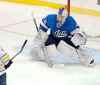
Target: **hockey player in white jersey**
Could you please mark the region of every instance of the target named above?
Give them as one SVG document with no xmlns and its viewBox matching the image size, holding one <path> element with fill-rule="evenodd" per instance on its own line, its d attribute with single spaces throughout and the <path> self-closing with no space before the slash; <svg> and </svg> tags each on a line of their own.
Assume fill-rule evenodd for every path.
<svg viewBox="0 0 100 85">
<path fill-rule="evenodd" d="M 40 24 L 39 30 L 40 36 L 39 34 L 36 38 L 36 42 L 37 40 L 38 46 L 39 46 L 43 45 L 45 49 L 45 50 L 42 49 L 44 54 L 45 54 L 44 60 L 46 60 L 49 66 L 53 66 L 53 64 L 61 63 L 65 63 L 66 60 L 67 62 L 66 58 L 70 53 L 72 56 L 73 52 L 70 52 L 72 51 L 77 52 L 78 55 L 81 63 L 82 64 L 89 66 L 94 64 L 94 59 L 84 48 L 85 43 L 86 45 L 87 38 L 85 34 L 86 33 L 81 32 L 80 29 L 80 28 L 75 20 L 72 16 L 68 16 L 68 14 L 65 7 L 64 8 L 60 8 L 58 12 L 58 14 L 52 14 L 48 15 L 44 18 L 42 20 Z M 59 47 L 62 43 L 66 45 L 65 46 L 64 48 L 67 48 L 67 50 L 63 50 L 62 53 L 59 51 Z M 62 55 L 63 51 L 64 51 L 66 55 Z M 64 47 L 60 48 L 62 49 Z M 38 52 L 40 52 L 39 49 Z M 61 45 L 63 46 L 65 45 Z M 71 51 L 67 51 L 69 50 Z M 41 58 L 41 55 L 40 56 Z"/>
</svg>

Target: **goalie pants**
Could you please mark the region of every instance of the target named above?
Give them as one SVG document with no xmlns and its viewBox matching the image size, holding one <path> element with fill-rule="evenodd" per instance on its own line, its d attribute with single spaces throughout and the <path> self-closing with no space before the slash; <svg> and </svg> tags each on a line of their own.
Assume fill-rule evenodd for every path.
<svg viewBox="0 0 100 85">
<path fill-rule="evenodd" d="M 0 76 L 0 85 L 6 85 L 6 73 L 5 73 L 1 75 Z"/>
<path fill-rule="evenodd" d="M 71 38 L 65 37 L 67 38 L 63 37 L 59 38 L 55 37 L 51 34 L 52 35 L 49 35 L 45 43 L 45 46 L 49 46 L 50 45 L 55 44 L 56 48 L 61 40 L 62 40 L 68 44 L 76 49 L 80 48 L 78 47 L 80 46 L 76 46 L 71 42 Z"/>
</svg>

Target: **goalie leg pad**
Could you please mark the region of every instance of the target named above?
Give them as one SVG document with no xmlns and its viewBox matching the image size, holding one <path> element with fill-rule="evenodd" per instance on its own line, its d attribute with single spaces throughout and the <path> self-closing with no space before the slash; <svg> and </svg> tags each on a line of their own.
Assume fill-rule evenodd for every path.
<svg viewBox="0 0 100 85">
<path fill-rule="evenodd" d="M 59 52 L 55 45 L 49 45 L 48 47 L 47 45 L 47 50 L 48 56 L 51 62 L 53 62 L 53 64 L 66 64 L 67 63 L 67 59 L 61 52 L 60 54 L 60 50 Z"/>
<path fill-rule="evenodd" d="M 56 45 L 48 45 L 50 46 L 45 46 L 47 47 L 47 51 L 48 57 L 53 64 L 62 63 L 62 58 L 61 60 L 62 57 L 57 50 L 55 46 Z"/>
<path fill-rule="evenodd" d="M 83 49 L 85 48 L 80 48 L 78 54 L 79 52 L 80 58 L 80 63 L 87 66 L 94 66 L 95 62 L 93 54 L 90 52 L 88 48 Z"/>
<path fill-rule="evenodd" d="M 61 54 L 62 54 L 66 57 L 74 57 L 75 52 L 76 54 L 75 48 L 68 44 L 64 41 L 61 40 L 57 48 Z"/>
</svg>

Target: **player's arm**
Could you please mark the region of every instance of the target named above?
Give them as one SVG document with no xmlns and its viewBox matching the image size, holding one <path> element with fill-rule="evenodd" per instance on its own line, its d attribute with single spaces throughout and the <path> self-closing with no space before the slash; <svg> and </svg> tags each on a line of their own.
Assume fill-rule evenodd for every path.
<svg viewBox="0 0 100 85">
<path fill-rule="evenodd" d="M 71 33 L 72 37 L 71 40 L 75 46 L 79 46 L 84 45 L 86 44 L 87 38 L 86 34 L 83 32 L 82 32 L 80 27 L 77 23 L 73 17 L 71 17 L 72 21 L 72 26 L 73 24 L 74 29 Z"/>
<path fill-rule="evenodd" d="M 39 29 L 45 32 L 47 32 L 49 28 L 47 25 L 48 21 L 47 23 L 47 17 L 45 18 L 43 18 L 40 24 L 40 25 Z"/>
<path fill-rule="evenodd" d="M 43 18 L 40 24 L 39 31 L 41 35 L 42 40 L 45 41 L 48 37 L 48 36 L 50 33 L 50 28 L 48 26 L 48 16 L 44 18 Z"/>
</svg>

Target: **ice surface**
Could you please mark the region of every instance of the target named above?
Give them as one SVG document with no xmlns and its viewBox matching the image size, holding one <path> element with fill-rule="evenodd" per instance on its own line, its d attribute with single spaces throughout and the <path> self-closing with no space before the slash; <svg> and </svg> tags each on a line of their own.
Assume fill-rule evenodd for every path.
<svg viewBox="0 0 100 85">
<path fill-rule="evenodd" d="M 49 68 L 46 63 L 42 62 L 37 62 L 33 60 L 32 61 L 32 56 L 30 53 L 30 52 L 32 49 L 32 44 L 34 37 L 36 34 L 36 30 L 31 17 L 32 11 L 34 11 L 35 15 L 35 16 L 37 19 L 38 24 L 41 18 L 42 17 L 49 13 L 53 13 L 57 10 L 50 9 L 50 7 L 48 12 L 44 10 L 48 10 L 48 8 L 39 8 L 35 6 L 28 6 L 22 5 L 24 6 L 16 5 L 14 3 L 14 5 L 6 3 L 6 6 L 5 3 L 0 3 L 0 44 L 6 51 L 10 53 L 11 56 L 13 56 L 20 48 L 25 39 L 28 39 L 28 42 L 24 50 L 21 55 L 17 56 L 17 57 L 14 61 L 13 65 L 7 70 L 7 81 L 8 85 L 100 85 L 100 67 L 99 62 L 100 64 L 100 58 L 99 54 L 100 50 L 100 39 L 89 39 L 87 46 L 93 49 L 89 49 L 97 56 L 95 56 L 97 65 L 95 67 L 91 68 L 85 67 L 78 64 L 73 64 L 76 63 L 77 63 L 77 61 L 73 61 L 75 62 L 71 64 L 67 64 L 66 66 L 60 65 L 56 65 L 52 68 Z M 93 35 L 96 34 L 100 34 L 100 29 L 97 28 L 100 27 L 100 18 L 87 16 L 72 14 L 79 20 L 79 24 L 83 26 L 81 27 L 84 27 L 86 32 L 89 34 L 93 33 Z M 84 20 L 84 18 L 88 18 L 88 20 Z M 93 31 L 91 30 L 90 32 L 90 29 L 94 29 Z M 37 10 L 42 10 L 40 11 Z M 45 14 L 43 15 L 40 14 Z M 90 22 L 91 20 L 91 24 Z"/>
</svg>

